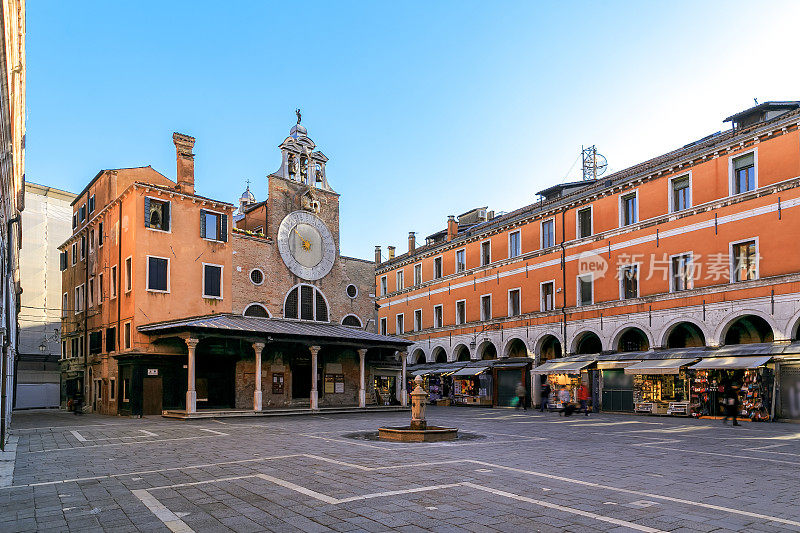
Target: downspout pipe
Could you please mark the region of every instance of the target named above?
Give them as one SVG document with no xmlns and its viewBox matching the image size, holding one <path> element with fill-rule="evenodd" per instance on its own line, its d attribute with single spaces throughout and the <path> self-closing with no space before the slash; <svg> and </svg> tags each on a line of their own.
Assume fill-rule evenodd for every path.
<svg viewBox="0 0 800 533">
<path fill-rule="evenodd" d="M 11 355 L 10 350 L 11 344 L 10 340 L 11 324 L 11 291 L 8 286 L 7 280 L 3 280 L 5 296 L 5 320 L 6 330 L 3 341 L 3 349 L 2 372 L 0 386 L 0 450 L 5 451 L 7 418 L 6 414 L 8 373 L 9 362 Z M 21 216 L 18 214 L 7 221 L 7 242 L 6 259 L 7 273 L 13 272 L 12 264 L 13 254 L 12 224 L 21 224 Z"/>
<path fill-rule="evenodd" d="M 567 356 L 567 314 L 566 309 L 567 305 L 566 278 L 566 251 L 565 242 L 566 238 L 565 213 L 566 209 L 562 208 L 561 213 L 562 217 L 562 236 L 560 244 L 561 252 L 562 287 L 562 314 L 563 326 L 562 330 L 563 334 L 562 354 L 563 358 Z"/>
</svg>

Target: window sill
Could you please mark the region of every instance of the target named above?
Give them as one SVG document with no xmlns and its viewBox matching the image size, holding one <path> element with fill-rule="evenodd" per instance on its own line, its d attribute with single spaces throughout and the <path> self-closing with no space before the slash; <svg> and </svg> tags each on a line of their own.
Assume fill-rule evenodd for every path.
<svg viewBox="0 0 800 533">
<path fill-rule="evenodd" d="M 205 295 L 205 294 L 201 296 L 205 299 L 219 300 L 223 300 L 224 298 L 221 296 L 213 296 Z"/>
<path fill-rule="evenodd" d="M 169 294 L 170 292 L 169 290 L 165 290 L 151 289 L 149 288 L 145 290 L 148 292 L 156 293 Z"/>
<path fill-rule="evenodd" d="M 218 239 L 213 239 L 205 237 L 200 237 L 204 240 L 210 242 L 222 243 L 226 243 L 229 241 L 226 241 Z"/>
</svg>

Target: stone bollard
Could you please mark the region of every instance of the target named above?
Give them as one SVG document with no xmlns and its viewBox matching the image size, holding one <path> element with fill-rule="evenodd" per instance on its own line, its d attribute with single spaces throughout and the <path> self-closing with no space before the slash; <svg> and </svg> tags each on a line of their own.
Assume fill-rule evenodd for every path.
<svg viewBox="0 0 800 533">
<path fill-rule="evenodd" d="M 419 430 L 423 430 L 427 429 L 427 424 L 425 418 L 425 408 L 429 395 L 422 386 L 422 376 L 416 376 L 415 381 L 415 389 L 410 393 L 411 399 L 411 407 L 412 417 L 410 425 L 410 429 Z"/>
</svg>

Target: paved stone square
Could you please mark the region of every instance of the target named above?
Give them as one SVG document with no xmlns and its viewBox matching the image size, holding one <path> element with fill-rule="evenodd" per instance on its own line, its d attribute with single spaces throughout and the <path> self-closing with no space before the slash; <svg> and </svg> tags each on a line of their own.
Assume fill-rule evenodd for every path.
<svg viewBox="0 0 800 533">
<path fill-rule="evenodd" d="M 186 421 L 168 420 L 158 417 L 138 419 L 85 415 L 79 417 L 61 412 L 16 412 L 13 430 L 18 442 L 12 486 L 0 488 L 0 531 L 301 531 L 310 532 L 333 531 L 766 531 L 800 530 L 800 426 L 790 424 L 744 423 L 738 429 L 713 421 L 603 414 L 568 418 L 531 411 L 453 407 L 428 409 L 428 421 L 484 436 L 450 443 L 402 444 L 349 438 L 352 433 L 375 430 L 379 424 L 400 425 L 408 420 L 407 412 Z"/>
</svg>

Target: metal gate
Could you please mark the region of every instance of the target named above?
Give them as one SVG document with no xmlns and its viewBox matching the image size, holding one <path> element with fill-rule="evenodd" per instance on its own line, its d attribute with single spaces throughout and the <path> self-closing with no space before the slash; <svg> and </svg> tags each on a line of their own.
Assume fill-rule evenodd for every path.
<svg viewBox="0 0 800 533">
<path fill-rule="evenodd" d="M 800 366 L 787 366 L 781 365 L 780 370 L 780 410 L 778 414 L 779 418 L 792 419 L 800 419 Z"/>
</svg>

